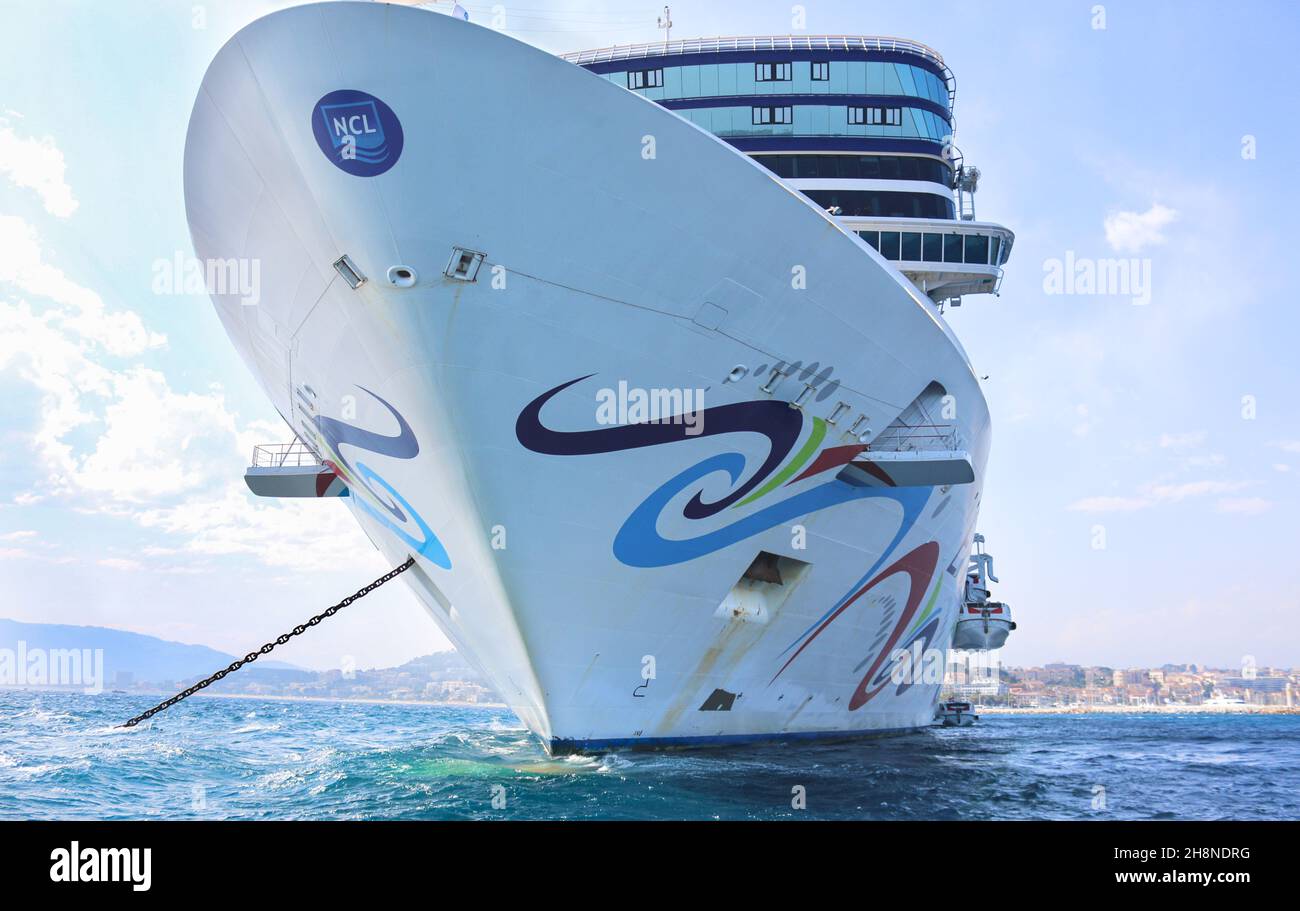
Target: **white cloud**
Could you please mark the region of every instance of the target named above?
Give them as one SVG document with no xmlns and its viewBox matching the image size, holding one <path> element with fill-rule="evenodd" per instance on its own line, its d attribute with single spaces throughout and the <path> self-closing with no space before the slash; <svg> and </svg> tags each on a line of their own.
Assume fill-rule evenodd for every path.
<svg viewBox="0 0 1300 911">
<path fill-rule="evenodd" d="M 141 549 L 146 557 L 243 555 L 269 565 L 330 570 L 372 550 L 370 543 L 339 502 L 257 500 L 245 489 L 241 474 L 254 443 L 285 439 L 289 431 L 281 423 L 261 420 L 241 424 L 229 409 L 219 386 L 198 394 L 173 391 L 163 373 L 138 365 L 115 371 L 98 363 L 65 332 L 21 304 L 0 306 L 0 370 L 10 367 L 42 394 L 43 409 L 31 442 L 49 474 L 42 494 L 75 500 L 77 511 L 118 516 L 166 536 Z M 114 557 L 100 564 L 117 569 L 133 569 Z M 14 502 L 32 503 L 43 497 L 20 494 Z M 86 430 L 96 431 L 83 443 Z"/>
<path fill-rule="evenodd" d="M 1151 501 L 1144 498 L 1134 497 L 1108 496 L 1100 496 L 1081 499 L 1070 504 L 1068 508 L 1071 511 L 1093 513 L 1116 512 L 1129 512 L 1143 509 L 1151 505 Z"/>
<path fill-rule="evenodd" d="M 49 135 L 40 139 L 19 137 L 7 119 L 0 116 L 0 171 L 16 186 L 34 190 L 40 197 L 45 210 L 52 215 L 63 218 L 69 217 L 78 207 L 78 203 L 65 179 L 66 162 L 62 153 Z"/>
<path fill-rule="evenodd" d="M 1164 448 L 1179 450 L 1200 446 L 1205 440 L 1207 435 L 1205 431 L 1195 431 L 1175 434 L 1163 433 L 1159 440 L 1159 447 Z"/>
<path fill-rule="evenodd" d="M 253 440 L 283 439 L 286 429 L 262 420 L 240 429 L 219 388 L 201 393 L 180 393 L 171 388 L 162 372 L 138 365 L 116 370 L 99 363 L 75 335 L 34 312 L 22 301 L 0 305 L 0 371 L 10 370 L 41 394 L 40 416 L 30 439 L 49 476 L 38 494 L 20 494 L 14 502 L 23 506 L 39 500 L 41 495 L 76 496 L 80 510 L 126 514 L 133 504 L 154 504 L 171 497 L 209 490 L 241 471 Z M 89 433 L 91 442 L 79 442 Z"/>
<path fill-rule="evenodd" d="M 1080 403 L 1075 406 L 1075 412 L 1080 421 L 1071 429 L 1076 437 L 1085 437 L 1092 431 L 1094 424 L 1090 416 L 1088 404 Z"/>
<path fill-rule="evenodd" d="M 194 497 L 176 505 L 142 511 L 134 516 L 145 528 L 155 528 L 186 539 L 185 551 L 206 556 L 251 555 L 268 565 L 319 570 L 332 569 L 356 559 L 357 555 L 373 548 L 344 505 L 332 499 L 300 499 L 269 501 L 253 497 L 245 488 L 242 480 L 232 481 L 214 496 Z"/>
<path fill-rule="evenodd" d="M 17 530 L 0 535 L 0 541 L 14 541 L 31 539 L 37 537 L 37 532 L 33 530 Z"/>
<path fill-rule="evenodd" d="M 143 565 L 139 562 L 134 560 L 121 558 L 103 558 L 96 561 L 98 565 L 114 569 L 125 571 L 134 571 L 142 569 Z"/>
<path fill-rule="evenodd" d="M 1162 230 L 1178 218 L 1178 211 L 1155 202 L 1145 213 L 1123 211 L 1113 212 L 1107 215 L 1104 222 L 1106 240 L 1115 251 L 1123 253 L 1137 253 L 1146 247 L 1162 244 L 1165 240 Z"/>
<path fill-rule="evenodd" d="M 1300 440 L 1289 440 L 1287 441 L 1280 441 L 1275 444 L 1284 451 L 1289 453 L 1300 454 Z"/>
<path fill-rule="evenodd" d="M 1250 486 L 1254 482 L 1242 481 L 1223 481 L 1204 480 L 1177 484 L 1147 484 L 1137 496 L 1104 496 L 1084 498 L 1071 503 L 1067 508 L 1071 511 L 1094 513 L 1115 512 L 1133 512 L 1164 503 L 1176 503 L 1190 498 L 1235 492 Z"/>
<path fill-rule="evenodd" d="M 1257 515 L 1267 511 L 1272 508 L 1272 502 L 1266 499 L 1258 497 L 1248 498 L 1223 498 L 1218 501 L 1217 506 L 1219 512 L 1249 515 Z"/>
<path fill-rule="evenodd" d="M 153 369 L 134 367 L 111 376 L 111 398 L 102 415 L 103 430 L 90 453 L 69 459 L 67 480 L 82 490 L 106 494 L 116 501 L 145 502 L 202 488 L 240 464 L 234 415 L 227 410 L 220 394 L 181 394 L 171 390 L 164 376 Z"/>
<path fill-rule="evenodd" d="M 99 295 L 69 279 L 61 270 L 45 261 L 37 231 L 20 217 L 0 214 L 0 282 L 7 282 L 26 294 L 50 300 L 58 306 L 42 313 L 41 319 L 55 322 L 79 335 L 82 340 L 100 346 L 110 354 L 126 357 L 166 344 L 165 336 L 147 330 L 138 314 L 131 310 L 107 311 Z"/>
<path fill-rule="evenodd" d="M 1249 486 L 1251 482 L 1202 480 L 1177 484 L 1151 485 L 1147 491 L 1156 501 L 1167 502 L 1177 502 L 1192 497 L 1235 492 Z"/>
<path fill-rule="evenodd" d="M 257 500 L 243 487 L 242 472 L 254 444 L 289 438 L 289 432 L 279 421 L 240 422 L 227 406 L 222 388 L 215 384 L 197 393 L 174 390 L 163 373 L 141 364 L 116 365 L 107 358 L 139 354 L 162 341 L 135 313 L 106 314 L 97 293 L 76 284 L 44 261 L 35 232 L 20 219 L 0 215 L 0 279 L 55 305 L 41 309 L 26 299 L 0 300 L 0 372 L 7 372 L 38 393 L 40 405 L 29 440 L 44 477 L 33 492 L 16 495 L 14 505 L 64 501 L 76 512 L 114 517 L 157 532 L 156 539 L 143 543 L 139 560 L 105 556 L 98 565 L 119 570 L 140 569 L 144 559 L 237 555 L 278 566 L 331 570 L 371 551 L 371 545 L 339 502 Z M 6 558 L 39 558 L 14 545 L 4 549 Z M 184 563 L 161 570 L 183 572 L 193 568 Z"/>
</svg>

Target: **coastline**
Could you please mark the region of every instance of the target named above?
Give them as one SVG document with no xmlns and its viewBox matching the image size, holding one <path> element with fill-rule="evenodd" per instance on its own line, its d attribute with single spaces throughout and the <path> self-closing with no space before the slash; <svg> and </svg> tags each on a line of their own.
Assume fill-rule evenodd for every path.
<svg viewBox="0 0 1300 911">
<path fill-rule="evenodd" d="M 1077 715 L 1100 714 L 1209 714 L 1222 715 L 1259 714 L 1300 715 L 1300 706 L 1277 706 L 1255 705 L 1226 706 L 1186 705 L 1115 706 L 1100 705 L 1096 706 L 1023 707 L 988 706 L 976 704 L 975 711 L 982 715 Z"/>
</svg>

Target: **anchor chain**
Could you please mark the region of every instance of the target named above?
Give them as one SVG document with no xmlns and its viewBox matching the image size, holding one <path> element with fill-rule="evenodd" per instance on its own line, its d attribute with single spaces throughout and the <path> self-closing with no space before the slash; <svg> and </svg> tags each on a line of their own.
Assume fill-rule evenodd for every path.
<svg viewBox="0 0 1300 911">
<path fill-rule="evenodd" d="M 291 632 L 281 635 L 271 642 L 235 661 L 226 667 L 124 723 L 121 727 L 130 728 L 196 693 L 275 649 L 336 613 L 412 567 L 415 562 L 414 557 L 409 557 L 404 563 L 394 568 L 368 585 L 334 605 L 293 628 Z"/>
</svg>

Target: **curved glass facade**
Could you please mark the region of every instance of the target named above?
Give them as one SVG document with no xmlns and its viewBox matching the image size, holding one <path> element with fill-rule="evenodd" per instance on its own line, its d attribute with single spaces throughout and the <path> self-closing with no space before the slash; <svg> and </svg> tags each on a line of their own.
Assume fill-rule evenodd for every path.
<svg viewBox="0 0 1300 911">
<path fill-rule="evenodd" d="M 686 44 L 636 46 L 620 57 L 617 47 L 583 55 L 576 61 L 612 84 L 638 93 L 724 140 L 780 178 L 794 182 L 794 188 L 815 205 L 839 217 L 869 219 L 882 227 L 897 218 L 951 224 L 950 230 L 858 231 L 867 242 L 895 262 L 980 264 L 998 269 L 1010 253 L 1010 234 L 967 230 L 959 219 L 954 193 L 954 169 L 943 150 L 952 142 L 951 77 L 941 60 L 893 47 L 849 47 L 855 39 L 819 38 L 834 45 L 777 47 L 785 38 L 763 39 L 719 39 Z"/>
<path fill-rule="evenodd" d="M 916 108 L 902 107 L 898 124 L 851 123 L 848 105 L 781 105 L 717 107 L 676 109 L 675 113 L 721 137 L 769 136 L 822 137 L 870 137 L 927 140 L 942 144 L 951 134 L 951 127 L 944 119 L 929 111 Z M 770 118 L 771 122 L 759 122 L 754 112 L 766 110 L 789 111 L 789 117 Z"/>
<path fill-rule="evenodd" d="M 948 109 L 949 103 L 948 89 L 943 79 L 928 69 L 910 64 L 880 61 L 827 59 L 823 61 L 798 60 L 778 65 L 747 61 L 647 68 L 647 61 L 629 61 L 626 69 L 599 74 L 604 78 L 623 87 L 632 88 L 656 101 L 732 96 L 807 94 L 840 94 L 906 96 L 927 99 Z"/>
<path fill-rule="evenodd" d="M 857 234 L 885 258 L 894 261 L 926 262 L 1000 266 L 1006 263 L 1010 255 L 1012 243 L 1009 238 L 1004 242 L 1002 236 L 977 233 L 948 233 L 857 230 Z"/>
</svg>

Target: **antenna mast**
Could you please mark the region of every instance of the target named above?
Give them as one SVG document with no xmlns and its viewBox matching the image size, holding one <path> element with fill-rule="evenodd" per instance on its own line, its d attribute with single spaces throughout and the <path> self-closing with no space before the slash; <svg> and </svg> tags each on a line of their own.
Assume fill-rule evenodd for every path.
<svg viewBox="0 0 1300 911">
<path fill-rule="evenodd" d="M 657 20 L 657 28 L 665 30 L 665 51 L 669 43 L 672 24 L 670 10 L 666 4 L 663 9 L 663 13 Z"/>
</svg>

